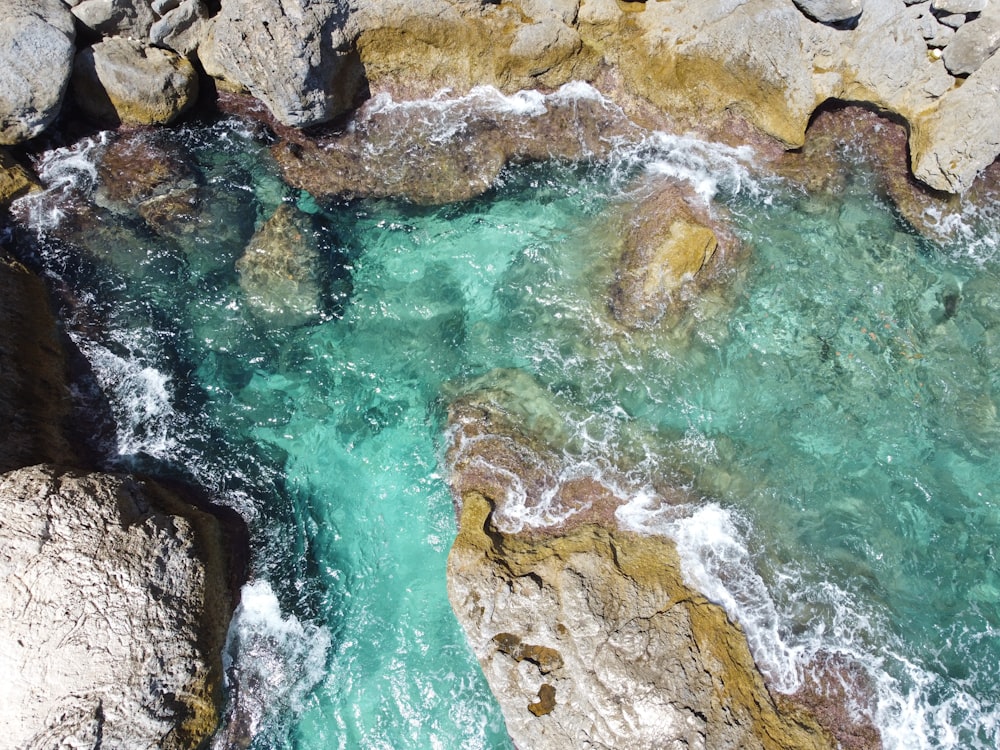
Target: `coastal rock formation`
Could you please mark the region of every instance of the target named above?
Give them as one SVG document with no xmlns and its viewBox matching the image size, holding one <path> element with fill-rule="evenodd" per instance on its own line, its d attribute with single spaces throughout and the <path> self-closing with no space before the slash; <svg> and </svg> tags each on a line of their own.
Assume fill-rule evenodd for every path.
<svg viewBox="0 0 1000 750">
<path fill-rule="evenodd" d="M 193 54 L 209 32 L 209 12 L 203 0 L 153 0 L 152 9 L 159 16 L 150 27 L 149 40 L 153 45 L 166 47 L 186 56 Z"/>
<path fill-rule="evenodd" d="M 0 524 L 0 659 L 6 677 L 0 690 L 0 722 L 5 728 L 5 746 L 42 749 L 57 746 L 196 748 L 215 729 L 219 716 L 222 665 L 220 655 L 233 602 L 226 577 L 220 528 L 215 518 L 186 505 L 153 484 L 112 475 L 81 473 L 43 464 L 0 475 L 4 511 Z"/>
<path fill-rule="evenodd" d="M 277 119 L 285 125 L 301 127 L 329 121 L 350 108 L 361 83 L 362 71 L 350 49 L 350 42 L 343 29 L 348 9 L 346 0 L 223 0 L 220 13 L 215 17 L 207 49 L 212 51 L 204 59 L 207 70 L 245 89 L 265 103 Z"/>
<path fill-rule="evenodd" d="M 860 17 L 863 7 L 861 0 L 794 0 L 796 6 L 805 14 L 816 21 L 827 24 L 838 24 L 853 21 Z"/>
<path fill-rule="evenodd" d="M 73 14 L 83 26 L 93 34 L 106 37 L 123 36 L 138 40 L 142 40 L 146 38 L 155 19 L 155 15 L 150 0 L 67 0 Z"/>
<path fill-rule="evenodd" d="M 194 68 L 188 60 L 173 52 L 121 37 L 112 37 L 81 51 L 75 59 L 72 79 L 74 95 L 78 105 L 89 117 L 103 123 L 136 125 L 170 123 L 193 105 L 198 95 L 198 78 Z"/>
<path fill-rule="evenodd" d="M 75 28 L 72 15 L 62 0 L 6 0 L 0 19 L 0 144 L 13 144 L 35 137 L 54 121 L 59 112 L 70 77 L 74 53 Z"/>
<path fill-rule="evenodd" d="M 0 146 L 0 210 L 5 209 L 11 201 L 30 191 L 39 187 L 37 179 L 4 149 Z"/>
<path fill-rule="evenodd" d="M 551 419 L 525 420 L 541 432 L 530 431 L 483 392 L 458 398 L 449 409 L 449 479 L 460 513 L 460 530 L 448 560 L 448 595 L 502 710 L 515 745 L 538 750 L 589 747 L 831 748 L 835 742 L 810 714 L 784 698 L 770 695 L 753 661 L 744 636 L 721 609 L 684 585 L 677 553 L 671 541 L 618 530 L 613 510 L 624 501 L 607 482 L 571 469 L 565 452 L 547 447 L 543 435 L 554 435 Z M 531 522 L 518 526 L 511 517 Z"/>
</svg>

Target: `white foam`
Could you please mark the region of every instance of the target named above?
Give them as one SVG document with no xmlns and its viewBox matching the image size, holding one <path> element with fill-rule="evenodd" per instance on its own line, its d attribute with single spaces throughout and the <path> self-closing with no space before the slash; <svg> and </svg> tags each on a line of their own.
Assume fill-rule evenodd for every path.
<svg viewBox="0 0 1000 750">
<path fill-rule="evenodd" d="M 293 615 L 284 615 L 269 581 L 258 580 L 243 586 L 241 600 L 231 623 L 223 656 L 226 686 L 234 690 L 236 704 L 232 709 L 253 736 L 263 729 L 270 718 L 289 711 L 300 713 L 314 687 L 324 679 L 332 641 L 329 631 L 324 627 L 301 621 Z"/>
<path fill-rule="evenodd" d="M 66 202 L 71 193 L 89 194 L 96 188 L 98 178 L 96 162 L 97 156 L 108 141 L 108 132 L 101 132 L 95 136 L 83 139 L 70 147 L 59 148 L 47 152 L 33 165 L 44 187 L 42 191 L 31 193 L 14 202 L 13 207 L 15 212 L 23 215 L 26 223 L 37 231 L 45 231 L 56 227 L 65 215 L 59 204 Z"/>
<path fill-rule="evenodd" d="M 117 451 L 122 457 L 143 453 L 162 460 L 171 458 L 178 445 L 180 419 L 174 408 L 169 376 L 146 363 L 136 355 L 120 356 L 98 342 L 75 336 L 74 341 L 87 358 L 98 382 L 109 403 L 116 422 Z"/>
</svg>

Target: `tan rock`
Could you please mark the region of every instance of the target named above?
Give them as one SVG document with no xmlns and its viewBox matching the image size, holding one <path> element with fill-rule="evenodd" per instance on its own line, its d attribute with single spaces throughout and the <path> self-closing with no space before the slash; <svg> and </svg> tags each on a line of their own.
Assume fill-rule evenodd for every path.
<svg viewBox="0 0 1000 750">
<path fill-rule="evenodd" d="M 733 244 L 717 221 L 710 216 L 709 209 L 677 183 L 667 182 L 658 186 L 652 194 L 627 211 L 622 220 L 622 250 L 611 291 L 611 309 L 618 321 L 632 328 L 640 328 L 656 324 L 667 310 L 681 305 L 684 286 L 696 280 L 701 281 L 702 272 L 714 257 L 721 237 Z"/>
<path fill-rule="evenodd" d="M 40 184 L 35 176 L 4 149 L 0 147 L 0 210 L 5 209 L 11 201 L 27 193 L 41 188 Z"/>
<path fill-rule="evenodd" d="M 119 124 L 163 124 L 171 122 L 196 103 L 198 92 L 198 78 L 193 66 L 187 59 L 173 52 L 121 37 L 112 37 L 78 53 L 74 65 L 72 83 L 74 96 L 81 109 L 90 117 L 102 123 Z"/>
</svg>

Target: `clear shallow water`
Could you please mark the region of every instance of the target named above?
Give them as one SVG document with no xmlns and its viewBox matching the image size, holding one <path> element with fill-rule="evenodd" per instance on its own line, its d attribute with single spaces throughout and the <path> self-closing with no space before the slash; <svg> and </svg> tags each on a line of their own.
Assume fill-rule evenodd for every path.
<svg viewBox="0 0 1000 750">
<path fill-rule="evenodd" d="M 1000 530 L 996 353 L 1000 344 L 1000 269 L 987 253 L 994 226 L 944 251 L 912 237 L 871 193 L 861 170 L 841 200 L 809 200 L 749 172 L 750 154 L 657 135 L 604 167 L 520 167 L 480 201 L 432 209 L 372 201 L 325 207 L 281 185 L 258 134 L 231 122 L 174 133 L 196 164 L 210 211 L 208 230 L 180 240 L 155 236 L 136 219 L 104 217 L 115 232 L 88 232 L 86 241 L 60 242 L 43 232 L 37 258 L 81 300 L 69 324 L 111 400 L 120 464 L 191 475 L 249 517 L 256 542 L 255 575 L 233 629 L 229 653 L 241 685 L 242 726 L 259 733 L 253 747 L 510 748 L 498 711 L 447 604 L 443 570 L 455 527 L 451 499 L 441 478 L 443 404 L 454 383 L 500 367 L 525 369 L 564 404 L 578 434 L 572 445 L 577 460 L 597 466 L 610 455 L 642 486 L 670 477 L 706 499 L 687 508 L 655 508 L 643 492 L 619 513 L 622 523 L 677 539 L 689 578 L 745 624 L 760 666 L 778 686 L 793 690 L 818 651 L 851 653 L 869 668 L 878 698 L 873 712 L 889 747 L 996 747 L 999 736 L 1000 576 L 995 553 Z M 626 334 L 609 319 L 605 301 L 611 270 L 608 213 L 639 171 L 680 176 L 728 207 L 749 249 L 721 288 L 694 306 L 687 321 L 656 332 Z M 284 200 L 316 214 L 326 262 L 350 275 L 350 291 L 319 324 L 293 329 L 270 327 L 247 311 L 232 268 L 250 232 Z M 51 208 L 95 187 L 90 166 L 101 139 L 47 159 L 46 178 L 67 185 L 33 206 L 35 227 L 55 223 Z"/>
</svg>

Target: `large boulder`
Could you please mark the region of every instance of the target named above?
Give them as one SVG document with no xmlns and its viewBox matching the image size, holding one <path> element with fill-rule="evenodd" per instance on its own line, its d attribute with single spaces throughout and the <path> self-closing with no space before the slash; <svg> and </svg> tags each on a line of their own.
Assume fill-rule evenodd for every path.
<svg viewBox="0 0 1000 750">
<path fill-rule="evenodd" d="M 81 51 L 76 57 L 72 77 L 74 98 L 82 110 L 90 117 L 100 122 L 114 124 L 162 124 L 171 122 L 195 103 L 198 93 L 198 76 L 192 64 L 185 58 L 173 52 L 122 37 L 112 37 Z"/>
<path fill-rule="evenodd" d="M 810 18 L 825 24 L 838 24 L 852 21 L 858 18 L 863 10 L 862 0 L 794 0 L 796 6 Z"/>
<path fill-rule="evenodd" d="M 949 72 L 957 76 L 964 76 L 974 73 L 1000 48 L 1000 6 L 991 3 L 975 22 L 965 24 L 958 29 L 943 52 L 942 59 Z"/>
<path fill-rule="evenodd" d="M 52 123 L 59 112 L 71 73 L 74 51 L 75 28 L 72 15 L 62 0 L 5 0 L 0 16 L 0 144 L 14 144 L 36 136 Z"/>
<path fill-rule="evenodd" d="M 164 46 L 184 55 L 188 55 L 194 52 L 207 36 L 210 28 L 209 18 L 210 14 L 203 0 L 153 0 L 152 8 L 158 17 L 151 26 L 149 32 L 149 41 L 156 46 Z"/>
<path fill-rule="evenodd" d="M 150 0 L 80 0 L 70 3 L 73 14 L 84 27 L 97 36 L 125 36 L 138 40 L 145 40 L 156 17 L 153 10 Z"/>
<path fill-rule="evenodd" d="M 242 87 L 264 102 L 282 124 L 301 127 L 329 121 L 348 110 L 352 105 L 363 76 L 343 27 L 348 13 L 347 0 L 223 0 L 221 10 L 215 18 L 205 62 L 208 71 Z"/>
<path fill-rule="evenodd" d="M 4 746 L 27 748 L 74 747 L 156 747 L 174 749 L 199 747 L 213 732 L 219 720 L 222 674 L 221 651 L 234 601 L 227 580 L 221 528 L 215 518 L 180 502 L 176 497 L 151 483 L 113 475 L 82 473 L 41 464 L 0 475 L 0 494 L 4 510 L 0 522 L 0 668 L 5 676 L 0 691 L 0 723 L 5 727 Z"/>
</svg>

